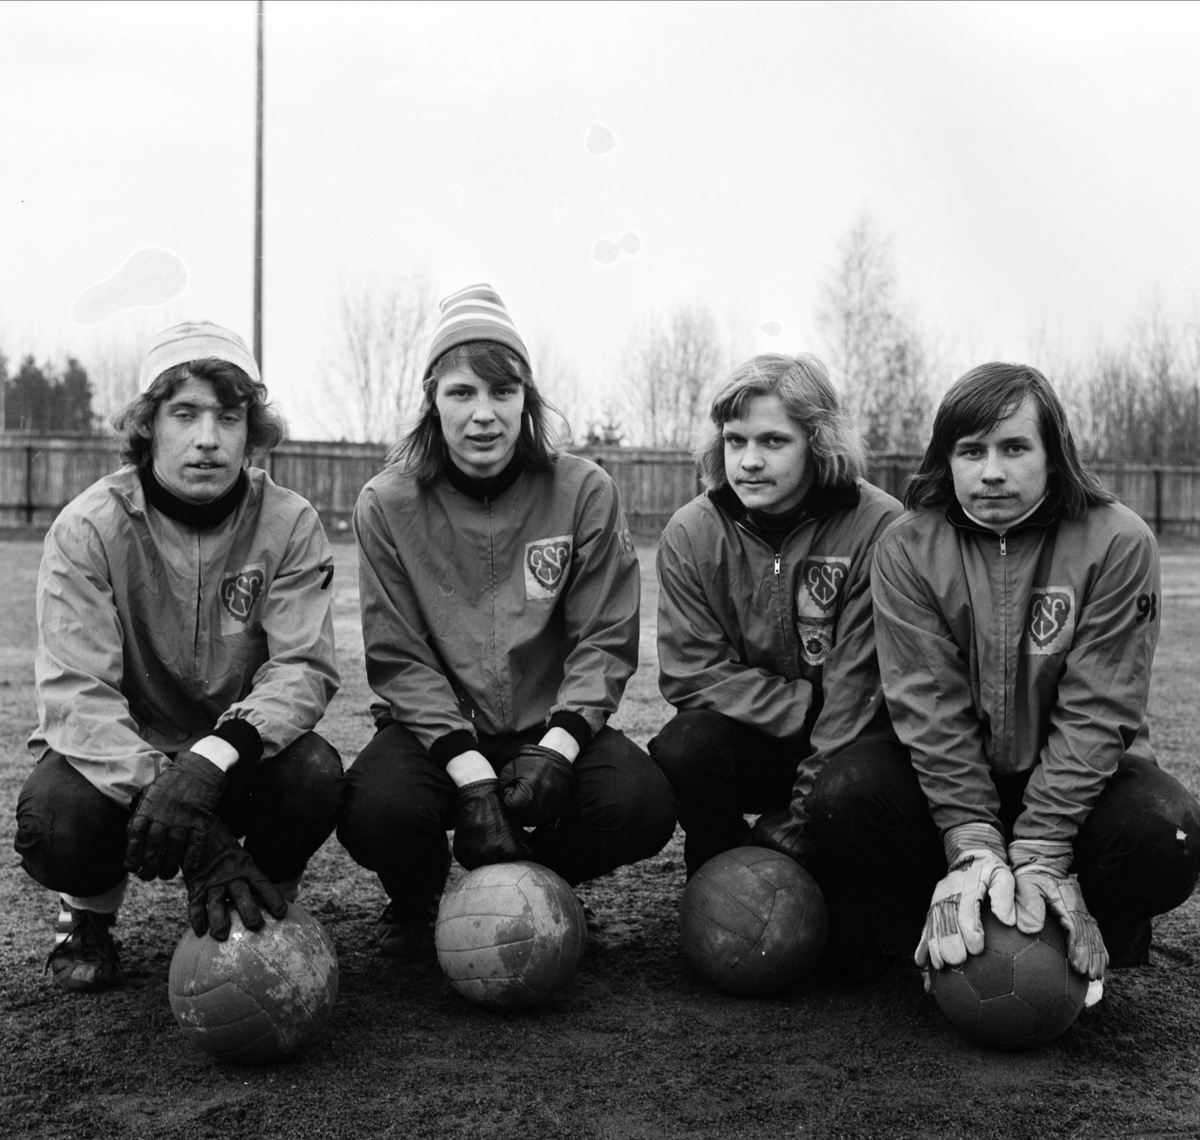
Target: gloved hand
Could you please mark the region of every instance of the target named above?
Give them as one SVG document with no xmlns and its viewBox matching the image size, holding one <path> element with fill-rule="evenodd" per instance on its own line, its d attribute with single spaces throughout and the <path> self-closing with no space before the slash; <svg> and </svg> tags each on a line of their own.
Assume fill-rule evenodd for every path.
<svg viewBox="0 0 1200 1140">
<path fill-rule="evenodd" d="M 464 868 L 471 870 L 483 865 L 531 858 L 532 850 L 522 830 L 507 818 L 498 791 L 498 781 L 493 778 L 476 781 L 458 788 L 453 849 L 455 857 Z"/>
<path fill-rule="evenodd" d="M 231 929 L 229 902 L 233 904 L 247 929 L 258 930 L 264 923 L 259 901 L 274 918 L 281 918 L 287 913 L 287 902 L 279 891 L 259 869 L 225 824 L 215 819 L 207 830 L 194 836 L 184 857 L 183 874 L 188 890 L 190 924 L 198 937 L 207 931 L 218 941 L 225 941 Z"/>
<path fill-rule="evenodd" d="M 949 872 L 935 888 L 923 931 L 914 957 L 919 968 L 963 965 L 968 956 L 981 953 L 985 946 L 980 908 L 985 898 L 989 899 L 992 912 L 1003 924 L 1011 926 L 1015 922 L 1014 883 L 1001 833 L 989 824 L 969 823 L 950 828 L 943 837 Z"/>
<path fill-rule="evenodd" d="M 561 818 L 570 807 L 573 767 L 566 757 L 552 748 L 531 744 L 522 747 L 514 758 L 505 765 L 499 776 L 501 797 L 509 818 L 517 824 L 531 826 L 549 823 Z"/>
<path fill-rule="evenodd" d="M 1024 933 L 1033 934 L 1041 930 L 1045 922 L 1047 904 L 1066 930 L 1069 961 L 1075 970 L 1093 980 L 1102 978 L 1109 958 L 1098 924 L 1088 911 L 1076 876 L 1068 874 L 1073 855 L 1071 843 L 1063 841 L 1014 840 L 1009 847 L 1009 858 L 1013 866 L 1016 886 L 1016 915 L 1018 928 Z"/>
<path fill-rule="evenodd" d="M 136 871 L 140 879 L 171 879 L 178 873 L 188 847 L 196 835 L 208 828 L 214 817 L 215 808 L 227 784 L 226 775 L 217 765 L 198 753 L 185 751 L 178 754 L 143 792 L 127 830 L 127 844 L 124 866 L 127 871 Z"/>
<path fill-rule="evenodd" d="M 803 866 L 815 850 L 816 844 L 807 813 L 801 804 L 794 801 L 789 811 L 762 814 L 755 823 L 750 836 L 750 845 L 771 848 L 785 854 Z"/>
</svg>

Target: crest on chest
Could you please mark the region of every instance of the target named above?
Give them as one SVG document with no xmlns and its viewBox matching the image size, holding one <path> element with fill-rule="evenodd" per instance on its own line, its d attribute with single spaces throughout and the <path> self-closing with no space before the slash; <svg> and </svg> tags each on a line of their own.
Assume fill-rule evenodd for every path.
<svg viewBox="0 0 1200 1140">
<path fill-rule="evenodd" d="M 806 559 L 801 567 L 796 588 L 796 630 L 800 642 L 801 658 L 806 664 L 814 667 L 822 665 L 833 645 L 834 623 L 849 574 L 850 560 L 845 557 L 833 556 L 823 557 L 819 556 Z"/>
<path fill-rule="evenodd" d="M 524 576 L 527 600 L 545 600 L 557 597 L 569 570 L 574 540 L 569 534 L 526 543 L 524 555 Z"/>
<path fill-rule="evenodd" d="M 1023 652 L 1032 655 L 1049 655 L 1061 652 L 1070 647 L 1073 640 L 1076 618 L 1075 591 L 1070 586 L 1047 586 L 1034 588 L 1031 595 L 1024 637 Z"/>
<path fill-rule="evenodd" d="M 222 630 L 226 633 L 243 631 L 254 615 L 265 585 L 265 568 L 261 565 L 251 565 L 229 573 L 222 578 L 219 588 Z"/>
</svg>

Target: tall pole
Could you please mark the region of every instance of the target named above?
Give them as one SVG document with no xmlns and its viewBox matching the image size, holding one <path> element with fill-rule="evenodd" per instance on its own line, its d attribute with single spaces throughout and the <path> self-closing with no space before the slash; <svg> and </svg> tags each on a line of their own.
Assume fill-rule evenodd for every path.
<svg viewBox="0 0 1200 1140">
<path fill-rule="evenodd" d="M 262 345 L 262 286 L 263 258 L 263 147 L 264 71 L 264 0 L 258 0 L 257 7 L 257 111 L 256 144 L 255 219 L 253 345 L 254 356 L 261 374 L 263 366 Z"/>
</svg>

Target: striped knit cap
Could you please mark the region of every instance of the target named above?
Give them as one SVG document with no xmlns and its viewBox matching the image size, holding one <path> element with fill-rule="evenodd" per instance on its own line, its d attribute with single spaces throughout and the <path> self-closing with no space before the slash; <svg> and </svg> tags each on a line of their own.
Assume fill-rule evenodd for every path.
<svg viewBox="0 0 1200 1140">
<path fill-rule="evenodd" d="M 500 343 L 511 349 L 533 370 L 528 352 L 500 297 L 490 285 L 481 283 L 466 287 L 446 297 L 440 304 L 441 316 L 435 329 L 423 378 L 428 379 L 438 358 L 450 349 L 471 341 L 491 341 Z"/>
<path fill-rule="evenodd" d="M 173 326 L 162 331 L 155 337 L 141 365 L 139 376 L 139 390 L 145 392 L 159 375 L 175 366 L 206 358 L 213 358 L 237 365 L 255 382 L 261 381 L 258 365 L 243 339 L 235 333 L 210 321 L 190 321 Z"/>
</svg>

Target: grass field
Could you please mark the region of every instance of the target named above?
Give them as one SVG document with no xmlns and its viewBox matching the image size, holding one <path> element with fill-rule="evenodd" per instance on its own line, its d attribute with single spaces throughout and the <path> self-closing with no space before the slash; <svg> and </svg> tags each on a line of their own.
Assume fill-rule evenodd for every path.
<svg viewBox="0 0 1200 1140">
<path fill-rule="evenodd" d="M 366 948 L 371 925 L 383 901 L 377 885 L 331 838 L 312 862 L 301 900 L 329 929 L 340 959 L 340 996 L 327 1032 L 312 1049 L 286 1065 L 250 1070 L 222 1066 L 192 1051 L 175 1028 L 166 997 L 166 969 L 185 918 L 179 883 L 134 883 L 119 926 L 127 983 L 106 995 L 70 995 L 55 988 L 41 969 L 52 939 L 55 899 L 21 872 L 12 849 L 16 795 L 32 764 L 23 745 L 33 723 L 34 590 L 40 544 L 0 541 L 0 871 L 0 1134 L 6 1138 L 197 1137 L 481 1137 L 520 1138 L 804 1137 L 825 1140 L 924 1138 L 1177 1138 L 1200 1136 L 1200 907 L 1196 898 L 1157 922 L 1152 966 L 1110 974 L 1105 1000 L 1054 1044 L 1035 1054 L 999 1054 L 966 1044 L 944 1020 L 912 969 L 899 968 L 872 987 L 857 989 L 822 974 L 778 1000 L 737 1000 L 706 988 L 689 970 L 677 947 L 678 896 L 683 884 L 679 833 L 662 855 L 588 886 L 583 894 L 608 922 L 612 946 L 587 960 L 559 1000 L 523 1016 L 489 1013 L 451 992 L 434 962 L 383 962 Z M 1152 698 L 1153 732 L 1162 765 L 1200 795 L 1200 714 L 1195 670 L 1200 636 L 1200 549 L 1176 543 L 1165 549 L 1162 627 Z M 320 728 L 349 762 L 370 736 L 353 546 L 337 545 L 334 605 L 343 685 Z M 670 713 L 655 684 L 653 546 L 643 543 L 642 663 L 615 722 L 643 745 Z"/>
</svg>

